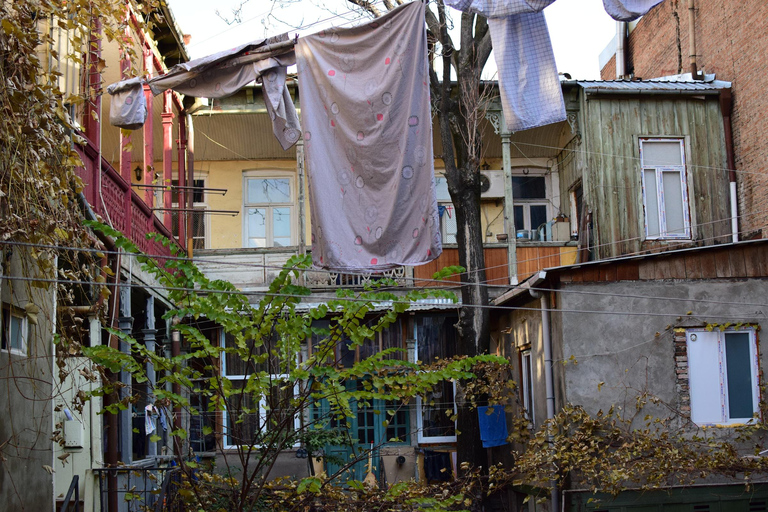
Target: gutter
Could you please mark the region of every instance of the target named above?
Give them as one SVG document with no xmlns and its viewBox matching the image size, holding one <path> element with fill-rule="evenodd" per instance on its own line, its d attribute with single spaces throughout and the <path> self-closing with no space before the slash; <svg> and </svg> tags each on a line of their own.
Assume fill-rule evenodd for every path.
<svg viewBox="0 0 768 512">
<path fill-rule="evenodd" d="M 590 87 L 584 88 L 585 94 L 590 95 L 606 94 L 613 95 L 646 95 L 650 96 L 667 95 L 689 95 L 693 96 L 710 95 L 719 95 L 723 89 L 634 89 L 618 89 L 599 87 Z"/>
</svg>

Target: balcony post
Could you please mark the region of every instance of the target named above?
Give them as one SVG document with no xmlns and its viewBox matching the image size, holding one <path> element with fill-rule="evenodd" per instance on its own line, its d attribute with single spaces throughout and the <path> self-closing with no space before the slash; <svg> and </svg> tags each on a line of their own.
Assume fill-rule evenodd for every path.
<svg viewBox="0 0 768 512">
<path fill-rule="evenodd" d="M 502 167 L 504 179 L 504 228 L 507 235 L 507 246 L 508 272 L 511 285 L 518 285 L 518 279 L 516 245 L 516 234 L 514 212 L 514 203 L 511 168 L 511 137 L 512 133 L 507 128 L 503 112 L 499 111 L 490 111 L 486 116 L 493 126 L 496 134 L 500 135 L 502 148 Z"/>
<path fill-rule="evenodd" d="M 154 313 L 154 296 L 149 295 L 146 301 L 146 320 L 145 329 L 142 330 L 146 350 L 150 353 L 154 353 L 156 348 L 156 325 Z M 146 363 L 146 369 L 148 392 L 148 403 L 153 403 L 155 399 L 154 393 L 151 391 L 155 388 L 156 382 L 156 373 L 152 361 Z M 151 457 L 157 455 L 157 442 L 152 442 L 148 437 L 147 442 L 147 456 Z M 157 418 L 155 418 L 155 433 L 157 433 Z"/>
<path fill-rule="evenodd" d="M 144 149 L 144 159 L 143 163 L 144 169 L 143 184 L 152 184 L 155 178 L 154 173 L 154 153 L 153 106 L 153 95 L 148 85 L 144 84 L 144 93 L 147 104 L 147 118 L 143 127 Z M 145 75 L 149 80 L 153 75 L 153 56 L 151 50 L 145 47 L 143 52 L 144 60 L 144 69 Z M 145 203 L 151 207 L 154 206 L 154 190 L 148 187 L 145 191 Z"/>
<path fill-rule="evenodd" d="M 163 177 L 164 185 L 170 185 L 172 178 L 172 140 L 173 121 L 174 115 L 172 111 L 171 94 L 171 90 L 163 92 L 163 111 L 162 115 L 163 137 Z M 165 211 L 164 224 L 170 230 L 172 230 L 172 213 L 169 209 Z M 171 193 L 168 189 L 164 194 L 164 208 L 171 208 Z M 178 184 L 182 185 L 182 179 L 180 175 Z M 180 231 L 179 236 L 182 236 Z"/>
</svg>

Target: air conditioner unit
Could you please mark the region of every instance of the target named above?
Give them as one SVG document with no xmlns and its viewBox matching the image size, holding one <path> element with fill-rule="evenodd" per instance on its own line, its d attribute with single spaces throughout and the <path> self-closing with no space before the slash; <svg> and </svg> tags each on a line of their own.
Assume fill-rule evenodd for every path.
<svg viewBox="0 0 768 512">
<path fill-rule="evenodd" d="M 481 171 L 481 198 L 503 198 L 505 194 L 504 180 L 503 171 L 499 170 L 489 170 L 485 171 Z"/>
</svg>

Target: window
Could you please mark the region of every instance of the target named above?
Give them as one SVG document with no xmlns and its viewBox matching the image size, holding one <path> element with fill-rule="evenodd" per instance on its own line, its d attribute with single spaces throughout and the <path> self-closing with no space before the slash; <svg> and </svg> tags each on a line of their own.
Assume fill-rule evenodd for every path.
<svg viewBox="0 0 768 512">
<path fill-rule="evenodd" d="M 687 239 L 691 237 L 683 139 L 640 139 L 640 153 L 642 172 L 643 205 L 645 214 L 645 234 L 647 239 Z"/>
<path fill-rule="evenodd" d="M 545 176 L 539 175 L 529 175 L 516 175 L 512 177 L 513 194 L 514 202 L 514 212 L 515 230 L 537 230 L 543 224 L 549 220 L 548 210 L 547 189 L 547 184 Z"/>
<path fill-rule="evenodd" d="M 262 178 L 246 177 L 244 184 L 244 247 L 284 247 L 293 245 L 293 201 L 292 180 L 288 178 Z"/>
<path fill-rule="evenodd" d="M 227 353 L 223 354 L 222 375 L 229 379 L 235 392 L 228 398 L 229 410 L 224 413 L 225 438 L 224 443 L 225 447 L 232 447 L 242 445 L 258 444 L 258 439 L 271 430 L 273 424 L 285 425 L 294 408 L 292 401 L 298 392 L 298 383 L 294 386 L 287 385 L 289 376 L 287 373 L 280 373 L 287 369 L 276 356 L 272 355 L 262 363 L 246 362 L 236 354 Z M 238 391 L 244 389 L 252 372 L 268 372 L 270 385 L 269 392 L 256 400 L 254 394 Z M 235 337 L 222 331 L 221 343 L 226 347 L 235 347 Z M 294 430 L 299 428 L 299 418 L 297 414 L 293 419 Z M 254 348 L 254 353 L 264 353 L 266 346 Z"/>
<path fill-rule="evenodd" d="M 4 307 L 2 313 L 2 349 L 20 355 L 27 355 L 28 322 L 26 316 L 15 309 L 8 307 Z"/>
<path fill-rule="evenodd" d="M 455 401 L 455 381 L 444 381 L 435 386 L 426 397 L 416 397 L 418 443 L 427 443 L 455 442 L 457 438 L 456 431 L 456 421 L 452 418 L 457 412 Z M 449 358 L 455 355 L 456 342 L 454 325 L 457 320 L 454 316 L 432 316 L 417 319 L 416 334 L 416 349 L 417 359 L 425 363 L 430 363 L 437 359 Z"/>
<path fill-rule="evenodd" d="M 184 189 L 185 194 L 191 192 L 193 196 L 192 229 L 191 237 L 193 241 L 193 249 L 206 249 L 206 235 L 208 231 L 206 228 L 207 218 L 205 211 L 207 208 L 205 193 L 205 188 L 206 184 L 204 179 L 195 179 L 193 183 L 194 190 Z M 179 206 L 180 190 L 177 188 L 180 182 L 176 179 L 171 181 L 172 190 L 171 194 L 172 207 L 177 208 L 186 209 L 187 205 Z M 175 237 L 178 237 L 178 212 L 172 212 L 172 232 Z M 189 212 L 184 212 L 183 217 L 185 220 Z"/>
<path fill-rule="evenodd" d="M 438 209 L 440 221 L 440 230 L 443 244 L 457 244 L 456 238 L 457 230 L 456 212 L 449 193 L 447 185 L 447 181 L 445 177 L 436 177 L 435 181 L 436 195 L 438 203 Z"/>
<path fill-rule="evenodd" d="M 686 335 L 692 420 L 699 425 L 723 424 L 724 425 L 751 422 L 758 411 L 759 393 L 757 350 L 755 330 L 751 329 L 721 331 L 689 330 Z"/>
<path fill-rule="evenodd" d="M 535 415 L 533 391 L 533 372 L 532 365 L 531 350 L 528 349 L 521 352 L 521 364 L 522 384 L 521 388 L 523 400 L 523 405 L 526 411 L 526 415 L 532 426 L 535 426 Z"/>
</svg>

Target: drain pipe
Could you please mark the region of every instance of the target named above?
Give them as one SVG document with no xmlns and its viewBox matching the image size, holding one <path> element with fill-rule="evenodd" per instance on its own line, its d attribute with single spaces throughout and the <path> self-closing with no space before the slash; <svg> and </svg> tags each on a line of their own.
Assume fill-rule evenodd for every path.
<svg viewBox="0 0 768 512">
<path fill-rule="evenodd" d="M 688 0 L 688 6 L 689 14 L 688 19 L 689 53 L 691 74 L 693 80 L 699 79 L 699 74 L 697 66 L 696 46 L 695 35 L 695 9 L 694 0 Z M 703 73 L 700 79 L 704 78 Z"/>
<path fill-rule="evenodd" d="M 738 205 L 737 196 L 737 189 L 735 163 L 731 118 L 732 106 L 732 94 L 730 89 L 722 89 L 719 96 L 721 112 L 723 119 L 727 164 L 729 172 L 730 202 L 731 210 L 731 222 L 732 240 L 734 243 L 739 241 Z"/>
<path fill-rule="evenodd" d="M 542 337 L 544 356 L 544 364 L 546 399 L 546 408 L 547 420 L 553 419 L 555 415 L 555 406 L 552 343 L 550 332 L 550 306 L 548 294 L 539 290 L 529 289 L 531 296 L 535 298 L 540 298 L 540 303 L 542 318 Z M 555 481 L 551 481 L 551 497 L 552 505 L 551 510 L 556 511 L 560 510 L 559 502 L 560 500 L 559 490 Z M 531 283 L 531 288 L 535 288 L 544 283 L 546 279 L 546 271 L 541 271 Z M 553 441 L 551 434 L 548 438 L 550 445 Z"/>
<path fill-rule="evenodd" d="M 627 54 L 626 50 L 627 36 L 627 22 L 617 21 L 616 24 L 617 29 L 616 38 L 616 51 L 615 56 L 616 78 L 618 80 L 624 79 L 627 74 L 626 69 L 626 58 Z"/>
</svg>

